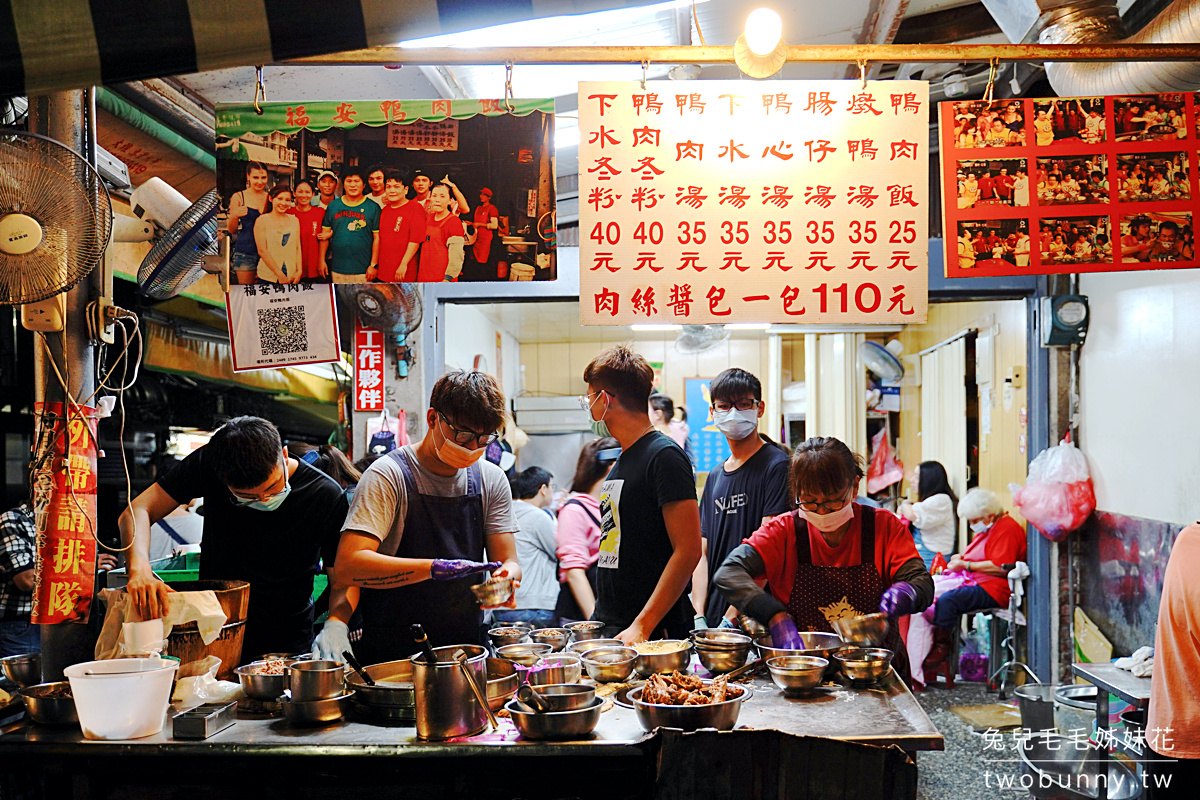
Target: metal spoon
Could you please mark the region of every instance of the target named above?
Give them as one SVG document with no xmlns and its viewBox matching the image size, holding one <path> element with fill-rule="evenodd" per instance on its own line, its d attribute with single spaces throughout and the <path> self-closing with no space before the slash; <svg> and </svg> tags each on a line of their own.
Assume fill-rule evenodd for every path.
<svg viewBox="0 0 1200 800">
<path fill-rule="evenodd" d="M 520 701 L 534 710 L 535 713 L 548 713 L 550 710 L 538 692 L 528 684 L 522 684 L 519 688 L 517 693 Z"/>
</svg>

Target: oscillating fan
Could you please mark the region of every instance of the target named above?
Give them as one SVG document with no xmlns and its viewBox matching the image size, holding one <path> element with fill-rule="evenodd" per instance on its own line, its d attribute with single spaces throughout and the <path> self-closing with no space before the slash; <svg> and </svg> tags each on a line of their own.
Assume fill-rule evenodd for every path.
<svg viewBox="0 0 1200 800">
<path fill-rule="evenodd" d="M 112 225 L 112 211 L 108 193 L 98 172 L 73 150 L 47 137 L 19 131 L 0 130 L 0 305 L 30 305 L 67 291 L 89 273 L 99 262 L 109 242 Z"/>
<path fill-rule="evenodd" d="M 187 289 L 209 271 L 220 274 L 222 289 L 227 291 L 228 279 L 220 264 L 206 263 L 206 257 L 218 254 L 218 196 L 215 188 L 193 203 L 161 179 L 151 178 L 136 189 L 131 196 L 131 207 L 139 219 L 152 222 L 165 231 L 139 265 L 138 280 L 141 293 L 154 300 L 166 300 Z"/>
<path fill-rule="evenodd" d="M 902 347 L 898 347 L 899 342 L 889 343 L 888 348 L 870 340 L 863 342 L 859 349 L 859 358 L 863 365 L 882 380 L 892 382 L 901 380 L 905 373 L 904 367 L 892 350 L 902 351 Z"/>
<path fill-rule="evenodd" d="M 713 324 L 715 325 L 684 325 L 681 333 L 675 343 L 675 348 L 678 353 L 687 355 L 700 353 L 708 350 L 727 340 L 732 332 L 723 325 Z"/>
<path fill-rule="evenodd" d="M 412 333 L 420 324 L 423 314 L 423 307 L 418 286 L 411 284 L 375 284 L 355 288 L 354 301 L 360 319 L 365 326 L 402 336 Z"/>
</svg>

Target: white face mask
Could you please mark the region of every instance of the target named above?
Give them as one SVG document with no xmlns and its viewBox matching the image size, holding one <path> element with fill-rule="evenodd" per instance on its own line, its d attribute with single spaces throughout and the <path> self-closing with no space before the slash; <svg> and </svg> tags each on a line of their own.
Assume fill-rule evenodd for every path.
<svg viewBox="0 0 1200 800">
<path fill-rule="evenodd" d="M 970 524 L 971 530 L 978 534 L 981 534 L 990 529 L 991 525 L 981 520 Z"/>
<path fill-rule="evenodd" d="M 745 411 L 731 410 L 722 412 L 714 409 L 712 413 L 714 422 L 720 431 L 729 438 L 736 440 L 741 440 L 750 436 L 757 429 L 757 410 L 753 409 Z"/>
<path fill-rule="evenodd" d="M 828 533 L 836 530 L 853 518 L 854 513 L 852 501 L 847 502 L 845 506 L 837 511 L 826 514 L 820 514 L 801 509 L 800 513 L 806 520 L 823 533 Z"/>
</svg>

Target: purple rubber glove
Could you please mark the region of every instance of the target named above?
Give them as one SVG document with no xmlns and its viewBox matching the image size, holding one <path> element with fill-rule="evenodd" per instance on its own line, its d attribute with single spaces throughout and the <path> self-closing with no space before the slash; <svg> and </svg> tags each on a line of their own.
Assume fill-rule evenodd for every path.
<svg viewBox="0 0 1200 800">
<path fill-rule="evenodd" d="M 450 580 L 482 572 L 487 572 L 495 570 L 501 566 L 502 562 L 476 562 L 468 560 L 458 559 L 451 560 L 445 559 L 435 559 L 432 563 L 430 576 L 432 580 L 439 581 Z"/>
<path fill-rule="evenodd" d="M 889 618 L 894 619 L 914 613 L 917 596 L 916 590 L 910 583 L 901 581 L 890 586 L 882 595 L 879 607 L 880 611 L 886 614 Z"/>
<path fill-rule="evenodd" d="M 784 615 L 782 618 L 770 625 L 770 631 L 773 647 L 779 649 L 794 650 L 801 649 L 802 643 L 795 623 L 790 616 Z"/>
</svg>

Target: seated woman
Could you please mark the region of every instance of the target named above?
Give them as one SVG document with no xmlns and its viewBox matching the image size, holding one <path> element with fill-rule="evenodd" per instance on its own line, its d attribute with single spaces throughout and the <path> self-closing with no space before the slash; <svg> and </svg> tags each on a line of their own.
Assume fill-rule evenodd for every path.
<svg viewBox="0 0 1200 800">
<path fill-rule="evenodd" d="M 945 557 L 954 552 L 957 533 L 957 519 L 953 513 L 957 498 L 950 486 L 944 466 L 936 461 L 925 461 L 918 465 L 910 476 L 910 491 L 915 488 L 918 500 L 914 503 L 906 501 L 901 504 L 898 510 L 900 516 L 914 523 L 913 536 L 919 554 L 928 568 L 932 567 L 935 554 L 940 553 Z"/>
<path fill-rule="evenodd" d="M 933 577 L 935 601 L 925 612 L 911 616 L 907 642 L 909 660 L 925 680 L 914 683 L 914 689 L 932 682 L 939 670 L 944 670 L 949 685 L 957 665 L 947 663 L 953 649 L 955 632 L 962 614 L 980 610 L 1007 606 L 1011 592 L 1004 565 L 1024 560 L 1026 556 L 1026 535 L 1021 526 L 1007 514 L 995 493 L 980 487 L 968 491 L 958 505 L 958 514 L 967 521 L 975 536 L 964 553 L 951 558 L 944 574 Z"/>
<path fill-rule="evenodd" d="M 799 445 L 792 458 L 789 477 L 791 494 L 798 500 L 799 510 L 773 518 L 731 552 L 714 577 L 714 584 L 731 604 L 769 628 L 774 646 L 786 649 L 799 648 L 798 630 L 832 632 L 832 621 L 882 611 L 893 618 L 925 609 L 932 599 L 933 582 L 907 531 L 894 515 L 855 503 L 863 476 L 862 459 L 836 438 L 814 437 Z M 896 625 L 891 625 L 884 645 L 895 653 L 893 665 L 905 681 L 910 680 L 907 655 Z M 766 577 L 769 595 L 755 582 Z"/>
</svg>

